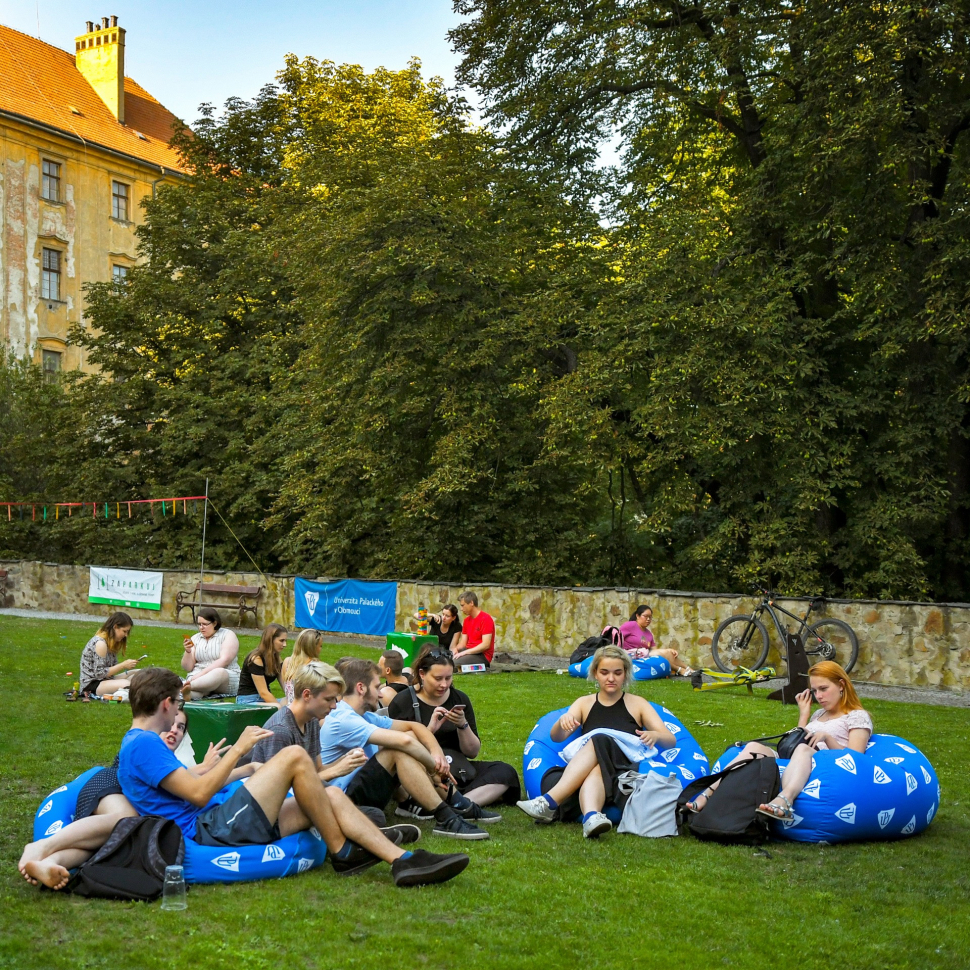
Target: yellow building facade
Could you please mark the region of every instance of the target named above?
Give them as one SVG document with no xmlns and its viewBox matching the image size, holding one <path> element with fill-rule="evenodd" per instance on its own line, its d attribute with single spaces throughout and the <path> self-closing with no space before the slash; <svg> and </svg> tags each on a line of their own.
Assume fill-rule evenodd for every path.
<svg viewBox="0 0 970 970">
<path fill-rule="evenodd" d="M 140 203 L 161 185 L 181 177 L 182 165 L 170 143 L 176 118 L 124 73 L 125 32 L 114 18 L 105 17 L 76 38 L 74 54 L 0 25 L 0 348 L 31 359 L 51 374 L 70 369 L 90 370 L 80 347 L 69 344 L 68 332 L 75 323 L 85 325 L 83 285 L 89 282 L 114 280 L 121 283 L 138 258 L 135 230 L 144 218 Z"/>
</svg>

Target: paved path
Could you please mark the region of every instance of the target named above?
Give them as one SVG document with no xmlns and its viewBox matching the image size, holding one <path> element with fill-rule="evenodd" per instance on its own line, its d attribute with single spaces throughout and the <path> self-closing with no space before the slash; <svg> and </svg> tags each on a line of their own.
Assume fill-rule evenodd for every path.
<svg viewBox="0 0 970 970">
<path fill-rule="evenodd" d="M 862 697 L 931 705 L 970 708 L 970 692 L 960 692 L 940 689 L 890 686 L 854 681 L 858 694 Z M 104 614 L 81 614 L 8 608 L 0 608 L 0 616 L 12 616 L 33 619 L 48 619 L 95 623 L 100 623 L 104 618 Z M 566 658 L 516 653 L 511 653 L 516 660 L 551 670 L 565 670 L 568 665 Z M 384 644 L 380 638 L 362 637 L 350 637 L 327 633 L 326 642 L 353 644 L 370 649 L 381 649 Z M 164 628 L 196 631 L 195 624 L 182 624 L 159 620 L 138 619 L 137 624 Z M 778 678 L 758 686 L 773 689 L 781 688 L 784 682 Z M 247 629 L 246 633 L 255 632 Z"/>
</svg>

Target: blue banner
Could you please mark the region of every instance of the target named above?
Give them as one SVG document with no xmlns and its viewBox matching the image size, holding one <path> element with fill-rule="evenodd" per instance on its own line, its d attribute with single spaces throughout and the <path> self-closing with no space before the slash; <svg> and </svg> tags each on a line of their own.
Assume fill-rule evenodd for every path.
<svg viewBox="0 0 970 970">
<path fill-rule="evenodd" d="M 328 631 L 383 636 L 394 631 L 397 589 L 397 583 L 350 580 L 322 583 L 295 578 L 295 621 L 297 627 Z"/>
</svg>

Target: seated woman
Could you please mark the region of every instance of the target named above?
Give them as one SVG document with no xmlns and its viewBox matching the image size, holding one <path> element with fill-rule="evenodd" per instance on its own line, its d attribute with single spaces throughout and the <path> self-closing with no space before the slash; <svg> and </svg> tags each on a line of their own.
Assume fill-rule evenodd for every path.
<svg viewBox="0 0 970 970">
<path fill-rule="evenodd" d="M 106 768 L 88 780 L 79 794 L 74 821 L 63 827 L 51 837 L 30 843 L 24 848 L 18 867 L 25 879 L 33 885 L 40 884 L 58 891 L 68 884 L 71 869 L 79 866 L 101 847 L 121 819 L 137 814 L 122 792 L 117 780 L 117 757 L 113 766 Z M 180 710 L 170 731 L 160 735 L 167 747 L 174 753 L 181 743 L 187 729 L 188 717 L 185 711 Z M 223 746 L 210 745 L 205 759 L 191 769 L 198 775 L 204 774 L 219 762 Z M 261 766 L 255 762 L 231 772 L 229 782 L 247 777 Z"/>
<path fill-rule="evenodd" d="M 579 726 L 585 736 L 598 729 L 632 735 L 642 743 L 643 757 L 633 761 L 616 738 L 603 733 L 596 734 L 575 753 L 554 785 L 545 794 L 516 803 L 526 814 L 540 822 L 549 823 L 556 820 L 558 809 L 561 817 L 570 815 L 575 807 L 566 803 L 577 791 L 585 838 L 594 838 L 609 831 L 613 825 L 602 810 L 609 801 L 622 808 L 627 799 L 618 791 L 617 778 L 625 771 L 638 769 L 639 763 L 652 748 L 666 749 L 675 746 L 675 739 L 653 707 L 645 699 L 624 691 L 632 682 L 632 661 L 626 650 L 615 646 L 603 646 L 596 651 L 587 676 L 598 684 L 598 693 L 577 699 L 551 730 L 552 741 L 562 742 Z"/>
<path fill-rule="evenodd" d="M 443 649 L 452 650 L 456 638 L 462 633 L 462 625 L 458 618 L 459 614 L 458 607 L 450 604 L 443 607 L 440 613 L 428 615 L 429 634 L 437 636 L 439 644 Z M 414 618 L 419 618 L 417 613 Z"/>
<path fill-rule="evenodd" d="M 235 696 L 238 690 L 240 674 L 238 663 L 239 642 L 234 632 L 222 626 L 219 613 L 211 607 L 202 607 L 198 612 L 197 622 L 200 631 L 192 637 L 184 637 L 183 646 L 182 667 L 188 674 L 184 681 L 182 695 L 185 700 L 195 699 L 212 694 L 227 694 Z"/>
<path fill-rule="evenodd" d="M 280 704 L 286 701 L 279 702 L 268 687 L 279 677 L 281 669 L 281 655 L 287 644 L 287 629 L 278 623 L 271 623 L 263 630 L 259 646 L 247 655 L 242 666 L 236 702 L 240 704 L 254 704 L 259 703 Z"/>
<path fill-rule="evenodd" d="M 378 672 L 385 682 L 384 686 L 379 689 L 379 693 L 382 707 L 387 708 L 399 692 L 407 691 L 411 684 L 409 677 L 403 673 L 404 665 L 404 657 L 397 650 L 388 650 L 383 653 L 377 662 Z"/>
<path fill-rule="evenodd" d="M 284 689 L 287 704 L 293 703 L 295 697 L 293 684 L 297 673 L 309 662 L 319 659 L 322 645 L 322 635 L 320 631 L 308 628 L 301 631 L 296 640 L 292 655 L 283 661 L 279 677 Z"/>
<path fill-rule="evenodd" d="M 796 695 L 799 711 L 798 725 L 807 731 L 806 741 L 796 748 L 783 775 L 781 792 L 770 802 L 760 805 L 757 812 L 785 822 L 793 819 L 792 804 L 805 786 L 811 774 L 813 753 L 816 749 L 840 750 L 846 748 L 864 754 L 873 730 L 872 718 L 863 707 L 845 670 L 834 661 L 821 661 L 809 669 L 810 687 Z M 762 756 L 778 757 L 776 750 L 757 742 L 751 742 L 744 747 L 738 758 Z M 688 807 L 695 811 L 702 810 L 710 796 L 717 787 L 716 783 L 695 798 Z M 821 708 L 811 715 L 813 699 Z"/>
<path fill-rule="evenodd" d="M 118 661 L 117 653 L 126 654 L 127 638 L 134 624 L 129 615 L 123 612 L 115 612 L 107 618 L 98 631 L 83 648 L 80 660 L 80 677 L 81 691 L 86 694 L 98 696 L 110 695 L 121 689 L 128 688 L 130 683 L 126 673 L 137 665 L 138 661 L 134 659 Z"/>
<path fill-rule="evenodd" d="M 394 720 L 421 722 L 432 732 L 451 763 L 452 776 L 460 793 L 477 806 L 489 805 L 499 801 L 512 805 L 520 796 L 520 785 L 517 773 L 511 765 L 500 761 L 474 761 L 481 749 L 481 741 L 471 700 L 464 692 L 452 686 L 455 663 L 450 651 L 425 645 L 412 665 L 413 687 L 398 693 L 389 706 L 388 716 Z M 465 816 L 483 822 L 501 819 L 499 814 L 478 811 Z"/>
<path fill-rule="evenodd" d="M 679 660 L 678 650 L 657 647 L 653 634 L 649 627 L 652 621 L 653 611 L 649 605 L 639 605 L 629 620 L 620 626 L 622 645 L 632 658 L 639 659 L 656 656 L 662 656 L 668 660 L 675 675 L 682 676 L 689 676 L 694 673 L 693 669 Z"/>
</svg>

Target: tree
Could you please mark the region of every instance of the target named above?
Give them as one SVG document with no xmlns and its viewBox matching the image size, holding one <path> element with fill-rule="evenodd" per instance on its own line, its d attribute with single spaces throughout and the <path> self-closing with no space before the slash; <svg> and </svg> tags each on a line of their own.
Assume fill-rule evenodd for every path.
<svg viewBox="0 0 970 970">
<path fill-rule="evenodd" d="M 970 126 L 967 9 L 958 3 L 794 6 L 777 0 L 705 3 L 458 0 L 455 8 L 468 19 L 451 36 L 464 55 L 461 78 L 483 94 L 490 118 L 508 129 L 510 145 L 534 167 L 566 173 L 580 188 L 605 137 L 617 136 L 623 146 L 609 203 L 614 284 L 578 330 L 573 347 L 579 367 L 556 392 L 573 403 L 563 433 L 603 426 L 602 377 L 612 369 L 625 399 L 608 414 L 638 506 L 638 528 L 667 552 L 655 578 L 705 587 L 769 574 L 792 591 L 965 598 L 970 587 L 965 541 L 970 529 L 965 259 L 967 192 L 966 130 Z"/>
</svg>

